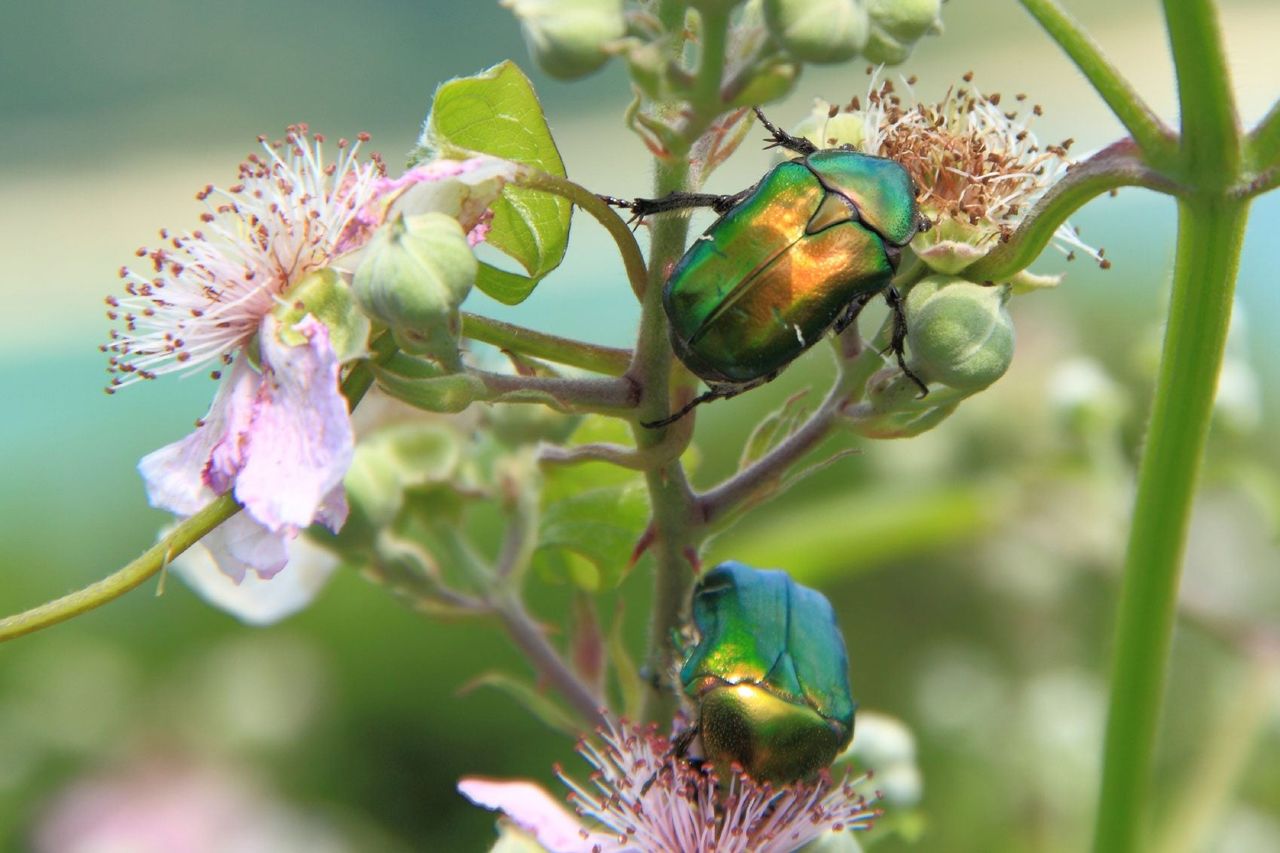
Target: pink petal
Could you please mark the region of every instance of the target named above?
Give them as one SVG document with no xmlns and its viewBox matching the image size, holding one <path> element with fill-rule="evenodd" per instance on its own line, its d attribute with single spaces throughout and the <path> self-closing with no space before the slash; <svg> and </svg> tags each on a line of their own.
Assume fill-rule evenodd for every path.
<svg viewBox="0 0 1280 853">
<path fill-rule="evenodd" d="M 539 843 L 554 853 L 590 853 L 596 845 L 612 844 L 614 839 L 603 836 L 584 835 L 580 821 L 541 787 L 531 782 L 489 780 L 476 777 L 466 777 L 458 782 L 457 789 L 473 803 L 488 809 L 500 811 L 521 828 L 535 836 Z"/>
<path fill-rule="evenodd" d="M 242 512 L 228 520 L 206 535 L 202 541 L 216 566 L 229 578 L 239 584 L 250 571 L 263 580 L 269 579 L 284 568 L 288 559 L 288 542 L 294 537 L 288 532 L 272 532 L 246 514 Z"/>
<path fill-rule="evenodd" d="M 337 556 L 313 543 L 303 535 L 286 542 L 288 564 L 268 581 L 253 573 L 244 574 L 241 581 L 233 580 L 226 571 L 225 555 L 214 555 L 212 536 L 194 546 L 174 561 L 173 570 L 210 604 L 229 613 L 246 624 L 261 626 L 276 623 L 308 606 L 330 578 L 338 563 Z"/>
<path fill-rule="evenodd" d="M 293 328 L 307 337 L 307 342 L 293 347 L 279 340 L 277 322 L 270 316 L 264 319 L 260 340 L 264 374 L 243 451 L 244 464 L 236 478 L 235 495 L 253 518 L 273 532 L 294 531 L 312 525 L 323 503 L 340 484 L 352 458 L 354 439 L 347 404 L 338 386 L 338 359 L 331 346 L 326 327 L 309 314 Z"/>
<path fill-rule="evenodd" d="M 151 505 L 181 515 L 192 515 L 230 485 L 224 474 L 230 472 L 224 467 L 230 462 L 228 430 L 239 428 L 247 420 L 258 383 L 257 375 L 242 357 L 237 359 L 229 375 L 221 384 L 207 414 L 199 427 L 185 438 L 161 448 L 144 457 L 137 466 L 143 478 Z M 212 476 L 211 458 L 224 446 L 228 450 L 221 453 L 216 476 Z"/>
</svg>

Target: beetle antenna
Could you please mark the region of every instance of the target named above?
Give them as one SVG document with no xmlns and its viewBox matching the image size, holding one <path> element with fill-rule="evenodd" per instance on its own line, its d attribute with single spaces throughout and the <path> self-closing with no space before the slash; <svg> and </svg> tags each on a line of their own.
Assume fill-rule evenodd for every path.
<svg viewBox="0 0 1280 853">
<path fill-rule="evenodd" d="M 816 152 L 818 148 L 815 144 L 806 139 L 793 136 L 778 128 L 766 118 L 759 106 L 753 108 L 754 113 L 762 124 L 770 133 L 772 138 L 766 148 L 781 147 L 801 155 L 808 155 Z"/>
</svg>

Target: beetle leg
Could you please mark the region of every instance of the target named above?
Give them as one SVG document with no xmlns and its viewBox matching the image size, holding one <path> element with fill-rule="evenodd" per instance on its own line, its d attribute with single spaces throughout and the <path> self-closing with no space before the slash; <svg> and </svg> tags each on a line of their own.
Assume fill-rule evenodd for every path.
<svg viewBox="0 0 1280 853">
<path fill-rule="evenodd" d="M 705 207 L 711 209 L 718 214 L 726 213 L 745 198 L 751 192 L 750 188 L 739 193 L 730 195 L 684 192 L 676 191 L 658 199 L 639 198 L 631 200 L 626 200 L 608 196 L 599 197 L 612 206 L 630 210 L 633 215 L 633 221 L 657 214 L 680 210 Z"/>
<path fill-rule="evenodd" d="M 643 797 L 658 779 L 662 773 L 667 772 L 669 759 L 673 757 L 701 767 L 701 759 L 692 759 L 688 757 L 689 748 L 700 732 L 698 725 L 693 725 L 679 733 L 671 742 L 671 747 L 663 757 L 662 766 L 641 786 L 640 795 Z"/>
<path fill-rule="evenodd" d="M 904 356 L 904 347 L 908 329 L 902 298 L 894 286 L 889 286 L 884 292 L 885 299 L 889 306 L 894 318 L 892 335 L 889 348 L 894 354 L 898 364 L 904 375 L 911 379 L 921 390 L 920 397 L 928 396 L 929 391 L 924 382 L 913 372 L 907 366 Z"/>
<path fill-rule="evenodd" d="M 801 155 L 808 155 L 816 152 L 819 148 L 808 140 L 788 134 L 771 123 L 764 115 L 759 107 L 753 107 L 754 112 L 762 124 L 770 133 L 772 137 L 770 144 L 765 148 L 781 147 Z"/>
<path fill-rule="evenodd" d="M 674 413 L 660 420 L 648 422 L 642 421 L 641 425 L 646 428 L 653 429 L 663 428 L 681 419 L 700 404 L 713 400 L 733 396 L 738 392 L 727 393 L 714 387 L 697 396 Z"/>
<path fill-rule="evenodd" d="M 856 298 L 848 305 L 840 317 L 838 318 L 834 327 L 834 333 L 838 335 L 855 322 L 863 309 L 868 303 L 873 295 L 864 295 Z"/>
</svg>

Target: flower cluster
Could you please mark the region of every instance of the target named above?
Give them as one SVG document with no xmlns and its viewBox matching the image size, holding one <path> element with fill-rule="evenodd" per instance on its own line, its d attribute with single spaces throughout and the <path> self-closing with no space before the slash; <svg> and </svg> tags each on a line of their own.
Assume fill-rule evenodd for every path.
<svg viewBox="0 0 1280 853">
<path fill-rule="evenodd" d="M 855 779 L 836 783 L 824 772 L 816 780 L 778 787 L 758 783 L 736 770 L 726 784 L 706 767 L 698 767 L 676 753 L 671 742 L 654 728 L 607 720 L 599 732 L 599 743 L 583 739 L 577 749 L 594 770 L 586 787 L 557 769 L 559 777 L 571 790 L 569 798 L 577 813 L 576 818 L 540 788 L 527 782 L 500 782 L 471 778 L 461 780 L 458 790 L 478 805 L 499 810 L 553 853 L 590 853 L 594 851 L 688 853 L 784 853 L 796 850 L 830 832 L 867 830 L 879 813 L 854 789 Z"/>
</svg>

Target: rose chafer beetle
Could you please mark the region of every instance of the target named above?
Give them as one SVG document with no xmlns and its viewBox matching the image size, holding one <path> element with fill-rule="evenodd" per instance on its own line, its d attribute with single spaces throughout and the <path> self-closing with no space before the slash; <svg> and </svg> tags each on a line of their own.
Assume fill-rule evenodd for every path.
<svg viewBox="0 0 1280 853">
<path fill-rule="evenodd" d="M 829 601 L 819 592 L 800 585 L 781 570 L 759 570 L 737 562 L 724 562 L 702 575 L 692 593 L 691 643 L 685 647 L 679 676 L 682 692 L 691 705 L 693 725 L 676 740 L 676 751 L 683 753 L 700 739 L 702 758 L 723 772 L 734 762 L 755 780 L 783 784 L 803 779 L 830 765 L 852 739 L 856 705 L 851 696 L 846 648 Z"/>
<path fill-rule="evenodd" d="M 692 207 L 709 207 L 721 216 L 689 248 L 666 280 L 663 297 L 673 349 L 682 362 L 708 385 L 708 390 L 668 417 L 643 425 L 657 428 L 675 421 L 704 401 L 732 396 L 772 380 L 786 366 L 830 331 L 842 332 L 870 299 L 883 292 L 896 317 L 892 348 L 902 369 L 927 393 L 926 387 L 907 369 L 902 353 L 907 328 L 899 294 L 889 283 L 897 269 L 902 248 L 930 222 L 918 212 L 914 182 L 902 164 L 845 147 L 826 149 L 777 129 L 757 107 L 756 115 L 772 135 L 770 147 L 781 147 L 801 156 L 774 166 L 756 185 L 732 196 L 677 192 L 660 199 L 604 200 L 632 211 L 636 218 Z"/>
</svg>

